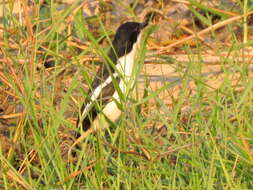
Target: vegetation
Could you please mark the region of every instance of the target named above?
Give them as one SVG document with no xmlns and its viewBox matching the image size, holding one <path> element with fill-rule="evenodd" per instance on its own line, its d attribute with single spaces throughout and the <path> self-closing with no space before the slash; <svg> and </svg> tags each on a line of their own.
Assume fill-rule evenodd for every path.
<svg viewBox="0 0 253 190">
<path fill-rule="evenodd" d="M 107 12 L 102 12 L 107 6 L 107 1 L 99 1 L 100 12 L 90 16 L 85 11 L 91 1 L 77 1 L 59 8 L 59 4 L 52 1 L 38 2 L 30 5 L 23 1 L 4 1 L 0 4 L 3 11 L 0 30 L 0 116 L 0 189 L 172 189 L 253 189 L 253 147 L 252 65 L 252 56 L 251 15 L 252 3 L 247 1 L 237 3 L 238 9 L 230 10 L 212 7 L 194 0 L 186 1 L 171 1 L 170 5 L 188 7 L 191 13 L 189 25 L 182 26 L 183 21 L 179 20 L 172 22 L 160 12 L 166 10 L 166 1 L 157 2 L 156 7 L 152 9 L 156 15 L 151 26 L 144 31 L 144 38 L 137 61 L 139 68 L 133 73 L 137 76 L 142 75 L 142 82 L 136 83 L 136 88 L 129 94 L 123 96 L 120 105 L 124 111 L 118 123 L 112 123 L 109 129 L 88 136 L 78 148 L 70 147 L 76 140 L 73 132 L 78 130 L 75 125 L 79 109 L 87 94 L 87 90 L 96 72 L 97 61 L 105 59 L 115 29 L 120 24 L 106 23 Z M 141 20 L 136 15 L 136 9 L 143 1 L 135 1 L 131 6 L 115 1 L 122 9 L 128 20 Z M 173 29 L 169 38 L 158 41 L 155 36 L 168 32 L 158 24 L 162 22 L 169 23 Z M 158 82 L 146 73 L 153 73 L 159 70 Z M 170 77 L 163 73 L 167 73 L 170 68 Z M 16 13 L 14 8 L 20 5 Z"/>
</svg>

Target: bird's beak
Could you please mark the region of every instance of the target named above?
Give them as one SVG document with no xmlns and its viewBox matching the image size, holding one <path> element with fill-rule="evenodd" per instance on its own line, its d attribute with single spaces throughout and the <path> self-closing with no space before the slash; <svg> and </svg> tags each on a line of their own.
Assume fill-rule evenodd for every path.
<svg viewBox="0 0 253 190">
<path fill-rule="evenodd" d="M 148 20 L 143 21 L 145 22 L 140 23 L 140 28 L 141 30 L 147 26 L 148 24 Z"/>
</svg>

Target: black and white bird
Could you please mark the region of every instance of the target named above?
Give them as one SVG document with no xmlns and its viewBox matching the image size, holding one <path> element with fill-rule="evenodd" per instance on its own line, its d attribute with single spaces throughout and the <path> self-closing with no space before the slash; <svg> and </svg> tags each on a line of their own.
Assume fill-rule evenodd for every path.
<svg viewBox="0 0 253 190">
<path fill-rule="evenodd" d="M 106 118 L 105 120 L 113 122 L 117 121 L 121 114 L 121 110 L 118 106 L 118 102 L 120 102 L 120 98 L 119 91 L 123 94 L 127 93 L 126 91 L 133 86 L 134 82 L 131 78 L 132 73 L 136 66 L 135 61 L 137 55 L 137 51 L 139 47 L 141 40 L 141 32 L 147 25 L 149 21 L 144 21 L 143 23 L 133 22 L 128 22 L 123 24 L 117 29 L 115 37 L 112 43 L 112 48 L 108 51 L 108 57 L 112 60 L 102 64 L 101 65 L 92 83 L 89 91 L 85 101 L 81 108 L 77 122 L 77 127 L 82 127 L 84 132 L 89 131 L 92 127 L 93 131 L 94 131 L 100 128 L 106 128 L 105 123 L 101 127 L 101 118 Z M 115 89 L 115 83 L 119 87 Z"/>
</svg>

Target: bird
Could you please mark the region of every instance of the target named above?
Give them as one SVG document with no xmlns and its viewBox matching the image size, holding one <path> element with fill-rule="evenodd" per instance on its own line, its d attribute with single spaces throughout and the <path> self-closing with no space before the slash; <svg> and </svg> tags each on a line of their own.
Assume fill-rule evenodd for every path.
<svg viewBox="0 0 253 190">
<path fill-rule="evenodd" d="M 142 32 L 144 28 L 148 25 L 148 19 L 143 22 L 127 22 L 119 26 L 117 30 L 113 41 L 112 42 L 112 46 L 108 52 L 109 61 L 102 63 L 99 68 L 92 82 L 85 101 L 81 107 L 78 118 L 76 123 L 77 127 L 82 127 L 83 132 L 91 130 L 95 131 L 99 129 L 106 128 L 107 126 L 104 122 L 102 127 L 101 125 L 101 119 L 106 117 L 105 121 L 115 122 L 118 120 L 122 112 L 119 106 L 118 102 L 120 102 L 120 93 L 124 94 L 127 93 L 127 89 L 131 88 L 134 83 L 131 79 L 132 72 L 133 72 L 136 66 L 135 61 L 142 37 Z M 78 133 L 77 137 L 80 137 L 82 135 Z"/>
</svg>

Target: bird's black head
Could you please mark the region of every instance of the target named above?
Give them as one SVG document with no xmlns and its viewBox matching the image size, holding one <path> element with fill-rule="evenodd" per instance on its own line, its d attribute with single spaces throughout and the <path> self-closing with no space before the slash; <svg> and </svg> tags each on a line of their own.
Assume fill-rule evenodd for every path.
<svg viewBox="0 0 253 190">
<path fill-rule="evenodd" d="M 116 56 L 119 58 L 129 53 L 132 49 L 134 45 L 137 41 L 139 35 L 142 29 L 147 26 L 148 22 L 139 23 L 137 22 L 128 22 L 123 24 L 117 29 L 115 37 L 113 41 L 113 49 L 111 49 L 110 53 L 111 55 L 116 53 Z"/>
</svg>

